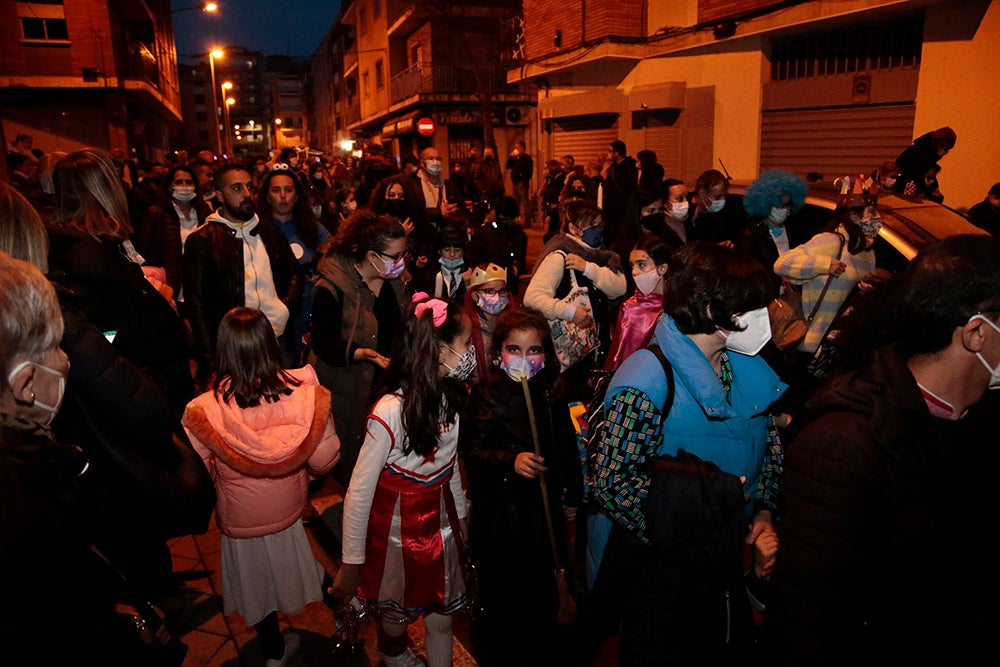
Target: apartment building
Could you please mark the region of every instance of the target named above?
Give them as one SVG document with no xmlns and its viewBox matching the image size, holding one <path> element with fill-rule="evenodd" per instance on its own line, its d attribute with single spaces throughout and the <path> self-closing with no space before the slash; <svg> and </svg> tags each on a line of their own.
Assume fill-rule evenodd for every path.
<svg viewBox="0 0 1000 667">
<path fill-rule="evenodd" d="M 827 179 L 872 168 L 894 157 L 918 135 L 948 124 L 958 133 L 958 146 L 945 158 L 940 180 L 953 206 L 966 206 L 979 201 L 1000 172 L 1000 142 L 983 140 L 997 137 L 992 100 L 1000 99 L 1000 5 L 989 0 L 801 0 L 560 0 L 524 0 L 520 62 L 508 72 L 510 82 L 534 81 L 539 88 L 539 152 L 546 156 L 571 155 L 588 162 L 605 153 L 611 140 L 623 139 L 632 155 L 644 148 L 655 150 L 668 175 L 690 181 L 707 168 L 724 168 L 735 180 L 751 180 L 764 168 L 784 168 L 798 173 L 819 172 Z"/>
<path fill-rule="evenodd" d="M 7 143 L 22 132 L 33 136 L 35 146 L 46 151 L 72 151 L 89 145 L 108 150 L 123 148 L 139 159 L 160 159 L 168 151 L 170 127 L 182 121 L 177 63 L 169 0 L 38 0 L 0 2 L 0 128 Z"/>
</svg>

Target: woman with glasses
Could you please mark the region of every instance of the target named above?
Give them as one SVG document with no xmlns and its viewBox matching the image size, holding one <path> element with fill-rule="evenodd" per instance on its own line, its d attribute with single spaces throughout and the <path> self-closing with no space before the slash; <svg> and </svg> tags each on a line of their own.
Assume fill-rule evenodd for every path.
<svg viewBox="0 0 1000 667">
<path fill-rule="evenodd" d="M 341 445 L 341 460 L 335 471 L 336 478 L 347 488 L 365 433 L 365 421 L 370 403 L 370 393 L 382 372 L 389 364 L 389 356 L 399 330 L 402 310 L 405 306 L 404 290 L 410 276 L 405 273 L 406 233 L 401 224 L 389 217 L 362 208 L 348 217 L 329 250 L 319 262 L 312 314 L 310 363 L 316 368 L 321 384 L 331 390 L 331 410 Z"/>
</svg>

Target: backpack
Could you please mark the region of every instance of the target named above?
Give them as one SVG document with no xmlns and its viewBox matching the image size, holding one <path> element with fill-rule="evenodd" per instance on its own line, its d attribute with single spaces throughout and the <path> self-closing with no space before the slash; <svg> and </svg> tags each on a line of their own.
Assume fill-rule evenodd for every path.
<svg viewBox="0 0 1000 667">
<path fill-rule="evenodd" d="M 607 428 L 605 401 L 607 391 L 614 373 L 604 372 L 595 376 L 592 395 L 583 414 L 583 420 L 586 426 L 580 435 L 580 455 L 583 468 L 584 500 L 592 500 L 594 496 L 596 456 L 599 444 Z M 667 394 L 663 409 L 663 418 L 667 417 L 673 402 L 675 388 L 671 365 L 658 344 L 652 343 L 647 348 L 656 356 L 660 363 L 667 382 Z"/>
</svg>

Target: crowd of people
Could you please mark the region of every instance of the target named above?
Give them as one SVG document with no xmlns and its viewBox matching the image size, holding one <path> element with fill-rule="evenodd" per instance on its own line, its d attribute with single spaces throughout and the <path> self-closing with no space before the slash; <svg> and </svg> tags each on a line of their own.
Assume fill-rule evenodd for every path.
<svg viewBox="0 0 1000 667">
<path fill-rule="evenodd" d="M 241 162 L 179 152 L 168 163 L 138 166 L 94 148 L 36 158 L 36 189 L 0 183 L 1 491 L 6 507 L 0 552 L 5 589 L 0 635 L 13 660 L 118 665 L 179 663 L 185 647 L 168 633 L 179 601 L 166 540 L 205 531 L 213 511 L 221 532 L 223 605 L 255 628 L 267 667 L 285 665 L 300 641 L 277 618 L 321 600 L 342 614 L 354 602 L 377 618 L 378 653 L 388 667 L 424 665 L 409 647 L 407 627 L 421 619 L 429 666 L 452 664 L 452 615 L 471 610 L 473 652 L 480 665 L 589 665 L 616 635 L 619 665 L 677 665 L 730 659 L 752 664 L 876 664 L 949 646 L 955 654 L 979 655 L 991 629 L 976 583 L 989 576 L 986 549 L 992 389 L 1000 387 L 1000 243 L 995 236 L 955 236 L 930 246 L 892 276 L 874 263 L 880 192 L 939 197 L 928 176 L 956 139 L 943 127 L 867 175 L 844 177 L 833 220 L 809 220 L 806 179 L 782 170 L 764 171 L 735 199 L 722 172 L 706 170 L 691 186 L 665 173 L 651 150 L 632 158 L 620 140 L 596 163 L 581 168 L 570 155 L 550 162 L 536 198 L 529 189 L 534 167 L 523 143 L 516 143 L 503 169 L 491 145 L 453 181 L 433 146 L 395 161 L 376 146 L 357 162 L 318 158 L 291 149 Z M 332 476 L 344 490 L 341 568 L 326 574 L 311 551 L 302 518 L 314 481 Z M 44 621 L 54 598 L 80 622 L 54 639 Z M 537 215 L 545 229 L 545 245 L 529 268 L 526 233 Z M 797 314 L 797 334 L 780 319 L 776 301 Z M 134 632 L 149 625 L 163 641 L 150 644 Z"/>
</svg>

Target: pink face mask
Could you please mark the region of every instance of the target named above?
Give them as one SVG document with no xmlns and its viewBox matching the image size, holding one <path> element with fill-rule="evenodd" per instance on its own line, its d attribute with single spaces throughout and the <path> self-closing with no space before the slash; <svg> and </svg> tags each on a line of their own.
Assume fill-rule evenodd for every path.
<svg viewBox="0 0 1000 667">
<path fill-rule="evenodd" d="M 544 354 L 522 355 L 506 352 L 502 352 L 500 367 L 511 379 L 519 382 L 524 377 L 531 380 L 538 372 L 544 368 Z"/>
</svg>

